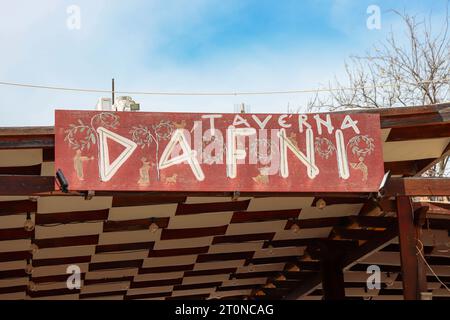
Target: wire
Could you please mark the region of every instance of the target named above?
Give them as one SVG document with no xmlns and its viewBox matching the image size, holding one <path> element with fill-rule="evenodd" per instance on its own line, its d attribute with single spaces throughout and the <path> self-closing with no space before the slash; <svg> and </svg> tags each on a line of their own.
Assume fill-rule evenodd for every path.
<svg viewBox="0 0 450 320">
<path fill-rule="evenodd" d="M 397 86 L 397 84 L 381 84 L 379 85 L 354 87 L 328 88 L 306 89 L 283 90 L 275 91 L 258 91 L 214 92 L 182 92 L 169 91 L 165 92 L 151 91 L 113 91 L 117 94 L 140 95 L 155 95 L 178 96 L 227 96 L 250 95 L 273 95 L 290 94 L 313 93 L 339 91 L 348 91 L 358 89 L 371 89 Z M 92 93 L 112 93 L 112 90 L 108 90 L 85 88 L 75 88 L 56 86 L 38 85 L 22 83 L 0 81 L 0 85 L 30 88 L 66 91 Z M 450 82 L 450 78 L 442 78 L 444 79 L 429 80 L 425 80 L 413 83 L 405 83 L 410 85 L 439 83 L 446 83 Z"/>
<path fill-rule="evenodd" d="M 96 224 L 108 221 L 106 220 L 73 220 L 75 221 L 66 222 L 48 223 L 40 224 L 36 224 L 37 226 L 44 227 L 54 227 L 63 225 L 80 224 L 91 223 Z"/>
<path fill-rule="evenodd" d="M 103 252 L 95 253 L 95 255 L 102 255 L 117 254 L 134 253 L 138 253 L 147 251 L 147 252 L 151 249 L 149 248 L 144 248 L 142 249 L 138 249 L 132 250 L 134 249 L 129 250 L 125 250 L 111 251 L 107 251 Z"/>
<path fill-rule="evenodd" d="M 428 263 L 422 253 L 418 246 L 416 246 L 418 253 L 424 262 L 435 277 L 441 284 L 446 290 L 450 292 L 450 290 L 446 285 L 439 277 Z M 424 246 L 421 240 L 419 239 L 416 240 L 421 244 L 422 249 Z"/>
</svg>

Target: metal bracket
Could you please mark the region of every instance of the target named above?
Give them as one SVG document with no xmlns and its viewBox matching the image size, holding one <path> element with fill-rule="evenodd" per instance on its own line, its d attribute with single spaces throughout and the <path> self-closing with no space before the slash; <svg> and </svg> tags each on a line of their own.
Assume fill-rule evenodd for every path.
<svg viewBox="0 0 450 320">
<path fill-rule="evenodd" d="M 387 171 L 384 176 L 379 187 L 379 190 L 377 194 L 377 198 L 380 199 L 384 197 L 385 195 L 385 188 L 391 177 L 391 172 L 389 171 Z"/>
<path fill-rule="evenodd" d="M 58 169 L 56 173 L 56 180 L 59 186 L 61 191 L 64 193 L 68 193 L 69 184 L 63 173 L 61 169 Z"/>
<path fill-rule="evenodd" d="M 86 192 L 85 190 L 84 195 L 85 200 L 91 200 L 95 195 L 95 191 L 91 190 L 87 191 Z"/>
</svg>

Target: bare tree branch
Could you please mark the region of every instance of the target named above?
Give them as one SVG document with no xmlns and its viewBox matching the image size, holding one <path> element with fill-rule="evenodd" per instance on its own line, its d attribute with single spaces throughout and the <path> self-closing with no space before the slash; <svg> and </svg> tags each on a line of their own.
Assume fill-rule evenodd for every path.
<svg viewBox="0 0 450 320">
<path fill-rule="evenodd" d="M 328 85 L 329 90 L 317 91 L 307 104 L 307 111 L 314 111 L 319 107 L 328 109 L 332 111 L 346 109 L 393 107 L 433 104 L 448 101 L 450 90 L 450 49 L 448 3 L 447 3 L 446 13 L 439 32 L 433 32 L 431 12 L 427 18 L 391 10 L 396 15 L 402 20 L 404 28 L 404 38 L 398 30 L 391 30 L 387 38 L 382 42 L 376 45 L 363 56 L 352 56 L 345 64 L 345 84 L 337 79 Z M 445 158 L 430 171 L 434 176 L 442 176 L 448 172 L 449 159 Z"/>
</svg>

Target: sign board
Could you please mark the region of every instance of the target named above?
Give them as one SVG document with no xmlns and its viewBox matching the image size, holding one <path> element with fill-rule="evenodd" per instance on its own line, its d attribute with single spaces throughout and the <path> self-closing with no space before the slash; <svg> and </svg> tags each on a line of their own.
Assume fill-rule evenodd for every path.
<svg viewBox="0 0 450 320">
<path fill-rule="evenodd" d="M 55 117 L 56 169 L 61 169 L 69 183 L 69 190 L 163 191 L 201 192 L 216 191 L 266 192 L 376 192 L 384 175 L 379 114 L 336 114 L 213 114 L 81 111 L 56 111 Z"/>
</svg>

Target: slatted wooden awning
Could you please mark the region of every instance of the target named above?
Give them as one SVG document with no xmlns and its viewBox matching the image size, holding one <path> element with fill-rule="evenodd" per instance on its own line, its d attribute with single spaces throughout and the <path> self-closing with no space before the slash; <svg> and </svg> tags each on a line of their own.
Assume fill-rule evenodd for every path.
<svg viewBox="0 0 450 320">
<path fill-rule="evenodd" d="M 378 201 L 370 194 L 282 194 L 277 192 L 261 194 L 215 193 L 167 193 L 97 192 L 93 194 L 64 194 L 54 190 L 54 145 L 53 128 L 0 128 L 0 299 L 178 299 L 182 298 L 199 299 L 320 299 L 330 291 L 329 284 L 339 280 L 332 277 L 324 279 L 324 270 L 330 258 L 337 255 L 342 266 L 346 298 L 401 299 L 403 294 L 398 237 L 397 209 L 394 196 L 449 195 L 449 183 L 437 179 L 425 180 L 417 178 L 441 157 L 450 152 L 450 110 L 448 105 L 409 108 L 377 110 L 381 115 L 385 169 L 391 171 L 393 177 L 386 188 L 385 197 Z M 424 256 L 443 282 L 450 283 L 450 225 L 449 204 L 441 201 L 430 203 L 428 198 L 415 198 L 414 208 L 429 207 L 423 229 Z M 378 264 L 382 272 L 382 286 L 380 290 L 366 290 L 367 265 Z M 82 286 L 78 291 L 66 288 L 67 266 L 77 264 L 82 270 Z M 449 294 L 428 270 L 428 285 L 435 298 L 450 298 Z M 37 226 L 29 233 L 23 226 L 28 212 Z M 27 264 L 32 265 L 32 273 L 26 273 Z M 159 226 L 152 231 L 149 227 L 154 223 Z M 327 205 L 321 208 L 322 199 Z"/>
</svg>

